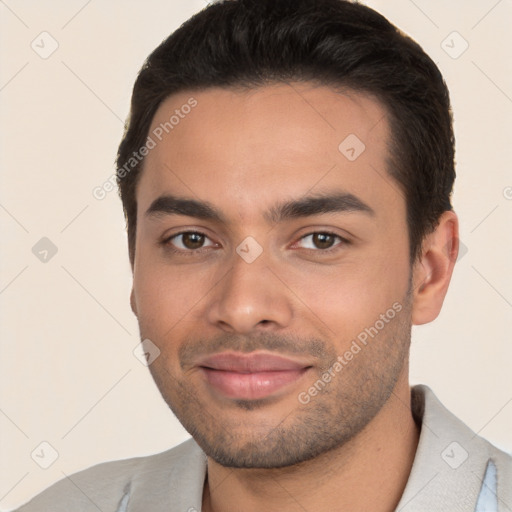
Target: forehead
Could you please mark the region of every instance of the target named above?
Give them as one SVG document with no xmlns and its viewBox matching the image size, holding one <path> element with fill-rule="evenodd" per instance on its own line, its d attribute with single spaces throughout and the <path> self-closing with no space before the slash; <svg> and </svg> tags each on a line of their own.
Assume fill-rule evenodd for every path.
<svg viewBox="0 0 512 512">
<path fill-rule="evenodd" d="M 226 213 L 248 218 L 280 199 L 299 197 L 310 191 L 324 193 L 334 188 L 361 195 L 374 204 L 390 201 L 395 202 L 399 187 L 387 174 L 389 127 L 385 109 L 377 100 L 354 91 L 337 92 L 329 87 L 295 83 L 270 85 L 249 90 L 215 88 L 172 95 L 162 103 L 154 117 L 149 133 L 155 145 L 146 157 L 138 190 L 139 208 L 147 207 L 158 196 L 166 193 L 218 203 Z"/>
</svg>

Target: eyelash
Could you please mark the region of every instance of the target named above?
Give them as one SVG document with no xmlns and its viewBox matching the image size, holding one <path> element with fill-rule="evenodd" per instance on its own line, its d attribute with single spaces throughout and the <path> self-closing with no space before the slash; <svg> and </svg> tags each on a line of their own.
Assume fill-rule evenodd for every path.
<svg viewBox="0 0 512 512">
<path fill-rule="evenodd" d="M 181 235 L 188 234 L 195 234 L 203 236 L 206 238 L 209 238 L 206 234 L 199 231 L 190 230 L 186 230 L 174 234 L 162 240 L 161 244 L 168 250 L 172 252 L 180 255 L 191 256 L 201 253 L 205 252 L 210 246 L 192 250 L 191 249 L 185 250 L 174 247 L 171 241 Z"/>
<path fill-rule="evenodd" d="M 174 247 L 171 241 L 180 236 L 186 234 L 195 234 L 203 236 L 208 239 L 210 238 L 206 234 L 199 231 L 189 230 L 185 230 L 174 234 L 161 241 L 161 245 L 174 253 L 182 255 L 191 256 L 202 253 L 209 249 L 212 246 L 204 247 L 197 249 L 191 249 L 185 250 Z M 333 232 L 321 230 L 323 231 L 313 231 L 302 236 L 297 240 L 300 241 L 309 236 L 317 234 L 322 234 L 331 236 L 336 238 L 340 241 L 332 247 L 325 249 L 304 249 L 307 251 L 311 251 L 329 255 L 330 253 L 340 249 L 340 246 L 346 245 L 350 245 L 350 241 Z"/>
<path fill-rule="evenodd" d="M 324 254 L 329 254 L 336 251 L 341 249 L 341 247 L 345 245 L 345 246 L 350 244 L 349 240 L 333 232 L 321 230 L 322 231 L 314 231 L 306 234 L 300 237 L 298 241 L 302 240 L 313 235 L 318 234 L 327 235 L 338 239 L 338 243 L 326 249 L 318 249 L 320 248 L 312 249 L 307 248 L 304 250 Z M 298 242 L 296 242 L 292 245 L 294 245 Z"/>
</svg>

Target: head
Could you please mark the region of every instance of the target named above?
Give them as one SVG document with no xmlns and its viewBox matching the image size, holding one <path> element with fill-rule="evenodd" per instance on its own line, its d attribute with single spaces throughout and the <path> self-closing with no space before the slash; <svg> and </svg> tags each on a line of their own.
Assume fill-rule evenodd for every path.
<svg viewBox="0 0 512 512">
<path fill-rule="evenodd" d="M 368 7 L 341 0 L 230 0 L 214 3 L 186 22 L 148 57 L 135 83 L 129 121 L 117 154 L 118 182 L 128 227 L 129 254 L 134 274 L 132 307 L 139 320 L 142 339 L 150 339 L 162 353 L 149 367 L 165 400 L 210 457 L 224 465 L 242 467 L 282 467 L 310 459 L 354 438 L 379 414 L 399 385 L 406 386 L 411 324 L 432 321 L 440 311 L 457 251 L 457 223 L 449 202 L 454 178 L 454 144 L 448 93 L 438 69 L 418 45 Z"/>
</svg>

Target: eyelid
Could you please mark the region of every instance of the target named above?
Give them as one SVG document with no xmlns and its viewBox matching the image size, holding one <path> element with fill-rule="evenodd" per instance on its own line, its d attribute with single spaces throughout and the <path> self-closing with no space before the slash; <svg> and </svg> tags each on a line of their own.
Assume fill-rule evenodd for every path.
<svg viewBox="0 0 512 512">
<path fill-rule="evenodd" d="M 326 249 L 316 248 L 303 248 L 307 251 L 310 251 L 324 253 L 328 253 L 340 249 L 341 246 L 348 245 L 351 243 L 349 239 L 340 235 L 340 234 L 334 232 L 327 229 L 316 229 L 316 230 L 308 232 L 300 236 L 297 241 L 292 244 L 292 248 L 296 245 L 302 240 L 310 236 L 317 234 L 325 234 L 336 238 L 340 241 L 333 246 Z"/>
<path fill-rule="evenodd" d="M 201 251 L 208 248 L 218 246 L 219 244 L 215 242 L 205 233 L 197 229 L 184 229 L 184 230 L 177 232 L 167 236 L 164 236 L 160 243 L 164 246 L 167 247 L 176 252 L 183 253 L 188 253 L 193 254 Z M 192 249 L 176 247 L 172 242 L 175 238 L 185 234 L 197 234 L 203 236 L 212 243 L 209 245 L 204 246 L 197 249 Z"/>
</svg>

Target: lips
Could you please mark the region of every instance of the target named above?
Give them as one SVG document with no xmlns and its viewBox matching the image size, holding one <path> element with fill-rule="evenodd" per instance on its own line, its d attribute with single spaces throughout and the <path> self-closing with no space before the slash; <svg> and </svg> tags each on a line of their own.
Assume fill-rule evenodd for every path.
<svg viewBox="0 0 512 512">
<path fill-rule="evenodd" d="M 266 353 L 258 353 L 244 354 L 227 352 L 210 356 L 200 361 L 198 365 L 206 380 L 213 390 L 228 398 L 243 400 L 254 400 L 261 399 L 276 393 L 300 379 L 311 366 L 306 363 L 284 357 Z"/>
</svg>

